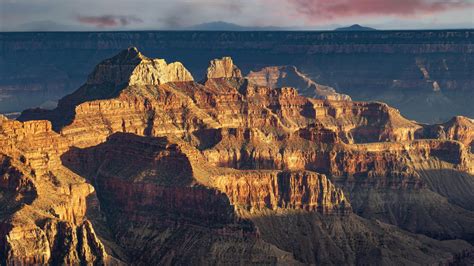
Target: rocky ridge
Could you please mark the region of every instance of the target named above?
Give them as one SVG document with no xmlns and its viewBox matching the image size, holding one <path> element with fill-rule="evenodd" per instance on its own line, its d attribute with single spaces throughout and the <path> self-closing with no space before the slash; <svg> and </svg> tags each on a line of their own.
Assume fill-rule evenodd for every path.
<svg viewBox="0 0 474 266">
<path fill-rule="evenodd" d="M 133 47 L 100 64 L 87 82 L 74 93 L 61 100 L 57 108 L 50 111 L 26 110 L 16 122 L 2 118 L 0 123 L 0 152 L 3 157 L 1 190 L 7 209 L 1 213 L 1 226 L 4 237 L 0 241 L 0 253 L 6 255 L 3 263 L 81 263 L 210 264 L 237 263 L 278 264 L 321 263 L 325 264 L 456 263 L 470 256 L 473 242 L 474 212 L 464 207 L 474 199 L 468 194 L 455 198 L 456 188 L 445 183 L 465 180 L 471 186 L 473 173 L 469 118 L 457 118 L 446 124 L 444 137 L 433 137 L 434 127 L 405 119 L 398 111 L 384 104 L 304 98 L 292 87 L 278 88 L 256 85 L 243 78 L 230 59 L 213 60 L 209 66 L 207 80 L 199 84 L 188 78 L 185 69 L 165 71 L 159 59 L 146 59 Z M 435 179 L 427 171 L 441 172 L 447 170 L 457 173 Z M 394 194 L 399 197 L 400 205 L 389 204 Z"/>
<path fill-rule="evenodd" d="M 351 100 L 350 96 L 337 93 L 334 88 L 316 83 L 307 76 L 299 71 L 295 66 L 274 66 L 272 67 L 266 67 L 258 71 L 252 71 L 246 76 L 250 83 L 252 83 L 258 86 L 274 88 L 281 87 L 294 87 L 298 89 L 299 94 L 308 97 L 312 97 L 321 99 L 336 100 Z"/>
</svg>

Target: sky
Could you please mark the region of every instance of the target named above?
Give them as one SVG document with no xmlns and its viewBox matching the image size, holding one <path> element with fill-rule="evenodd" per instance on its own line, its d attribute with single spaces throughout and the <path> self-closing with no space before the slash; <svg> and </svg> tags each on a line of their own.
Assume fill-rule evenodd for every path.
<svg viewBox="0 0 474 266">
<path fill-rule="evenodd" d="M 270 26 L 294 29 L 303 29 L 330 30 L 336 27 L 357 24 L 374 27 L 378 29 L 419 29 L 474 28 L 474 0 L 192 0 L 25 0 L 0 0 L 0 31 L 19 31 L 40 30 L 44 31 L 71 30 L 139 30 L 182 29 L 192 25 L 217 21 L 223 21 L 249 27 L 266 27 Z"/>
</svg>

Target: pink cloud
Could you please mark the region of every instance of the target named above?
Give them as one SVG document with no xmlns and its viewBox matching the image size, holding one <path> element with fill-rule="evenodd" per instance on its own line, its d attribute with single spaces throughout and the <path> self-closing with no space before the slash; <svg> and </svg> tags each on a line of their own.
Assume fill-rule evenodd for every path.
<svg viewBox="0 0 474 266">
<path fill-rule="evenodd" d="M 132 16 L 120 16 L 114 15 L 92 16 L 83 16 L 79 15 L 78 17 L 77 15 L 77 20 L 81 23 L 85 24 L 89 24 L 100 28 L 108 27 L 125 26 L 133 23 L 142 22 L 142 20 L 136 17 Z"/>
<path fill-rule="evenodd" d="M 311 22 L 318 22 L 330 20 L 334 20 L 341 18 L 359 16 L 387 16 L 412 17 L 418 15 L 432 14 L 451 10 L 455 9 L 468 8 L 474 7 L 474 2 L 467 0 L 460 0 L 454 1 L 446 0 L 442 1 L 424 0 L 286 0 L 290 5 L 294 7 L 297 14 L 302 16 Z"/>
</svg>

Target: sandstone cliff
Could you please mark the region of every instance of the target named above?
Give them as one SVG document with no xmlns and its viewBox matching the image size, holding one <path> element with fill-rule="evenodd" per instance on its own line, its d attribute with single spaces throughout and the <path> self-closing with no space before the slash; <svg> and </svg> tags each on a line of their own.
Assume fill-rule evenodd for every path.
<svg viewBox="0 0 474 266">
<path fill-rule="evenodd" d="M 7 264 L 48 264 L 111 263 L 116 260 L 108 255 L 103 245 L 96 235 L 92 226 L 86 216 L 87 207 L 86 199 L 94 196 L 94 188 L 81 177 L 76 175 L 61 164 L 59 156 L 69 148 L 68 142 L 52 131 L 50 121 L 34 121 L 23 123 L 16 121 L 3 120 L 0 126 L 0 151 L 3 155 L 1 196 L 6 200 L 1 222 L 0 252 L 3 256 L 2 263 Z"/>
<path fill-rule="evenodd" d="M 116 86 L 124 84 L 133 85 L 157 85 L 169 82 L 176 82 L 193 81 L 193 78 L 180 62 L 175 62 L 168 65 L 164 59 L 149 59 L 139 52 L 136 47 L 131 47 L 114 57 L 99 64 L 94 71 L 89 77 L 87 84 L 105 84 L 110 83 Z"/>
<path fill-rule="evenodd" d="M 207 76 L 206 74 L 207 79 L 226 78 L 242 78 L 242 76 L 241 72 L 239 68 L 233 64 L 233 62 L 232 58 L 228 57 L 223 57 L 223 58 L 210 61 L 209 66 L 207 70 Z"/>
<path fill-rule="evenodd" d="M 227 195 L 232 203 L 236 208 L 250 211 L 250 212 L 268 209 L 272 210 L 285 209 L 299 209 L 311 211 L 318 211 L 322 213 L 345 212 L 350 212 L 350 204 L 344 197 L 343 192 L 335 187 L 324 175 L 308 172 L 272 172 L 264 171 L 258 172 L 253 172 L 230 174 L 219 176 L 213 179 L 213 185 L 217 187 Z"/>
</svg>

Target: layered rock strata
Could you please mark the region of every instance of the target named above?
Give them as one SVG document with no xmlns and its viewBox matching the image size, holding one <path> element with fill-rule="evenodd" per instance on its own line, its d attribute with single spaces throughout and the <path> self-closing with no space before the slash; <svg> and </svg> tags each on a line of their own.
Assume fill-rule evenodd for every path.
<svg viewBox="0 0 474 266">
<path fill-rule="evenodd" d="M 211 60 L 208 67 L 206 78 L 208 79 L 229 78 L 242 78 L 242 76 L 241 72 L 239 68 L 233 64 L 233 62 L 232 58 L 228 57 L 222 57 L 224 58 Z"/>
<path fill-rule="evenodd" d="M 275 88 L 253 84 L 243 77 L 229 58 L 211 61 L 206 81 L 196 84 L 179 64 L 167 65 L 160 60 L 147 58 L 132 48 L 100 64 L 87 83 L 75 92 L 61 100 L 55 110 L 28 110 L 16 121 L 0 118 L 1 192 L 6 206 L 1 213 L 0 253 L 6 254 L 3 263 L 110 264 L 114 263 L 173 264 L 269 264 L 442 263 L 460 263 L 470 256 L 473 231 L 473 211 L 466 207 L 474 199 L 467 192 L 456 196 L 457 186 L 448 186 L 450 175 L 440 174 L 445 170 L 463 174 L 455 179 L 470 184 L 473 170 L 469 119 L 457 118 L 443 126 L 444 137 L 430 126 L 405 119 L 398 111 L 382 103 L 322 100 L 302 97 L 294 87 Z"/>
<path fill-rule="evenodd" d="M 119 262 L 107 254 L 103 245 L 95 233 L 94 229 L 86 215 L 87 210 L 92 208 L 86 203 L 95 197 L 93 186 L 87 183 L 84 178 L 75 174 L 63 166 L 59 156 L 68 150 L 70 146 L 66 140 L 52 130 L 50 121 L 34 121 L 23 123 L 17 121 L 3 120 L 0 125 L 0 152 L 2 156 L 2 185 L 1 194 L 5 204 L 0 222 L 0 252 L 3 264 L 49 264 L 112 263 Z"/>
</svg>

